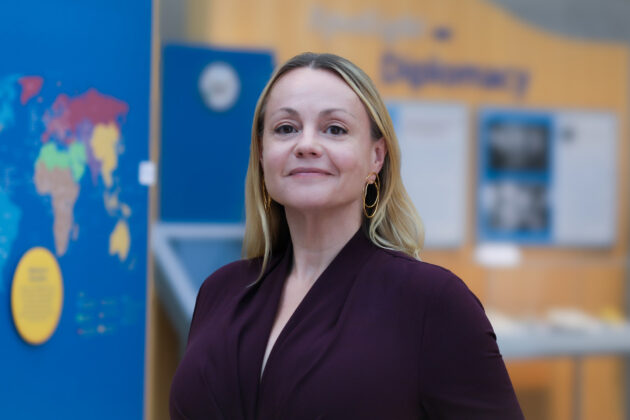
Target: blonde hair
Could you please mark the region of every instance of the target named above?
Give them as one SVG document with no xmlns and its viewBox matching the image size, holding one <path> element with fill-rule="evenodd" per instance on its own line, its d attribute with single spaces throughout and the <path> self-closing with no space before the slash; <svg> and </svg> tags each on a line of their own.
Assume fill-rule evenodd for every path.
<svg viewBox="0 0 630 420">
<path fill-rule="evenodd" d="M 284 248 L 290 239 L 288 227 L 282 206 L 272 201 L 270 208 L 267 212 L 264 205 L 264 178 L 260 161 L 265 112 L 269 94 L 275 83 L 285 74 L 297 68 L 309 68 L 329 71 L 341 77 L 357 95 L 366 108 L 371 121 L 371 133 L 374 140 L 384 138 L 387 150 L 384 163 L 379 174 L 380 180 L 380 199 L 377 211 L 370 220 L 363 215 L 363 226 L 372 242 L 379 247 L 400 251 L 414 258 L 418 258 L 424 242 L 424 231 L 422 222 L 403 185 L 400 173 L 400 152 L 397 139 L 390 116 L 371 79 L 359 68 L 348 60 L 332 54 L 303 53 L 292 58 L 274 72 L 261 94 L 254 113 L 249 163 L 246 178 L 245 204 L 246 210 L 246 222 L 243 246 L 243 258 L 263 257 L 261 276 L 264 271 L 273 252 Z"/>
</svg>

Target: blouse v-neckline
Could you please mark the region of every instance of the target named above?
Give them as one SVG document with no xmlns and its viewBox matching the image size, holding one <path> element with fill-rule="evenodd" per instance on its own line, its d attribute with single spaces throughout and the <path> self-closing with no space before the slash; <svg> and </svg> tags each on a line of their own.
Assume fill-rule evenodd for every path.
<svg viewBox="0 0 630 420">
<path fill-rule="evenodd" d="M 264 357 L 267 350 L 268 341 L 273 331 L 276 316 L 279 310 L 285 286 L 292 268 L 293 258 L 293 246 L 290 244 L 284 254 L 282 264 L 282 276 L 278 279 L 281 284 L 280 290 L 280 294 L 275 304 L 275 309 L 273 319 L 269 331 L 263 354 L 263 359 L 261 365 L 260 382 L 262 382 L 266 368 L 274 352 L 274 348 L 280 343 L 280 340 L 284 338 L 285 332 L 291 325 L 293 319 L 298 317 L 302 306 L 306 303 L 310 293 L 313 289 L 327 273 L 344 251 L 352 242 L 357 240 L 357 236 L 363 236 L 361 227 L 339 251 L 322 272 L 315 280 L 304 294 L 295 308 L 281 329 L 274 342 L 273 342 L 266 361 Z M 291 333 L 288 330 L 287 334 Z"/>
<path fill-rule="evenodd" d="M 288 267 L 284 279 L 280 279 L 282 284 L 280 295 L 276 304 L 276 308 L 273 321 L 270 328 L 268 337 L 265 346 L 261 368 L 260 377 L 260 383 L 262 381 L 266 366 L 271 356 L 276 345 L 291 322 L 291 320 L 298 311 L 315 285 L 319 280 L 325 274 L 342 252 L 352 241 L 356 237 L 356 232 L 331 260 L 325 268 L 306 290 L 280 330 L 276 338 L 271 344 L 268 355 L 267 348 L 269 345 L 276 321 L 276 317 L 280 314 L 282 300 L 292 267 L 293 261 L 293 247 L 290 245 L 285 253 L 284 257 L 288 263 Z M 359 229 L 358 234 L 361 234 L 361 229 Z"/>
<path fill-rule="evenodd" d="M 306 288 L 302 292 L 297 303 L 293 302 L 293 308 L 288 308 L 284 310 L 288 313 L 283 313 L 281 319 L 280 317 L 283 303 L 283 298 L 286 294 L 287 282 L 290 280 L 288 275 L 283 285 L 283 286 L 275 316 L 270 331 L 265 348 L 261 369 L 260 378 L 261 382 L 266 365 L 266 363 L 280 335 L 301 303 L 304 299 L 315 282 L 311 284 Z M 277 322 L 281 322 L 278 326 L 279 330 L 275 331 Z M 278 333 L 274 336 L 274 332 Z"/>
<path fill-rule="evenodd" d="M 324 323 L 327 329 L 334 328 L 354 280 L 373 245 L 360 228 L 338 253 L 305 294 L 281 330 L 272 347 L 263 370 L 263 360 L 270 334 L 277 314 L 284 285 L 291 268 L 293 253 L 292 245 L 287 246 L 286 250 L 271 261 L 270 266 L 258 284 L 241 296 L 239 306 L 246 305 L 248 309 L 241 312 L 249 314 L 248 318 L 242 320 L 242 327 L 236 338 L 237 373 L 240 384 L 241 397 L 246 411 L 259 412 L 262 396 L 280 385 L 284 378 L 279 377 L 285 369 L 277 369 L 279 359 L 285 347 L 298 335 L 300 339 L 314 333 L 313 328 L 322 328 L 320 324 Z M 306 372 L 292 371 L 295 381 Z M 308 366 L 295 366 L 300 371 Z M 256 418 L 251 416 L 244 413 L 246 418 Z M 289 387 L 290 383 L 281 385 Z"/>
</svg>

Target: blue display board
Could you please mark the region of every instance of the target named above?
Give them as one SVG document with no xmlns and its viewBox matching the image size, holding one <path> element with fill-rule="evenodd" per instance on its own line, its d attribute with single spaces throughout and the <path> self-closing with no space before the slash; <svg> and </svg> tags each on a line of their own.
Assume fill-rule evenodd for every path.
<svg viewBox="0 0 630 420">
<path fill-rule="evenodd" d="M 148 0 L 133 1 L 81 2 L 63 0 L 55 1 L 25 1 L 4 3 L 0 15 L 0 244 L 0 316 L 2 391 L 0 395 L 0 417 L 10 419 L 142 419 L 143 413 L 146 289 L 148 189 L 138 183 L 138 164 L 149 157 L 149 104 L 152 1 Z M 45 247 L 57 258 L 63 279 L 63 308 L 56 330 L 48 341 L 38 346 L 25 343 L 17 332 L 10 307 L 13 274 L 22 255 L 32 247 Z"/>
<path fill-rule="evenodd" d="M 488 109 L 481 113 L 479 121 L 479 178 L 478 201 L 478 233 L 481 241 L 505 241 L 523 244 L 549 244 L 552 240 L 553 212 L 551 194 L 553 171 L 554 131 L 552 114 L 545 112 L 501 110 Z"/>
<path fill-rule="evenodd" d="M 273 69 L 273 56 L 267 51 L 250 51 L 171 45 L 163 49 L 163 77 L 162 128 L 160 174 L 160 218 L 164 221 L 231 223 L 244 221 L 244 184 L 249 154 L 252 120 L 256 102 Z"/>
<path fill-rule="evenodd" d="M 617 117 L 614 113 L 600 110 L 557 109 L 551 110 L 501 109 L 487 108 L 479 113 L 479 140 L 478 237 L 480 241 L 497 241 L 528 245 L 601 248 L 613 246 L 617 237 L 618 178 L 617 163 L 619 135 Z"/>
</svg>

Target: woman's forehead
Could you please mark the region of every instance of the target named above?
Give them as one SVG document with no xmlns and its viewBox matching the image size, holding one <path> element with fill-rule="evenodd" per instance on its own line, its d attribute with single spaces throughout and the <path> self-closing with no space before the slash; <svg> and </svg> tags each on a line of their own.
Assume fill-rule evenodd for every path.
<svg viewBox="0 0 630 420">
<path fill-rule="evenodd" d="M 307 106 L 313 106 L 328 109 L 343 108 L 354 109 L 362 106 L 360 99 L 341 77 L 330 71 L 326 70 L 307 68 L 298 68 L 285 74 L 278 79 L 270 91 L 267 106 L 270 112 L 275 109 L 287 108 L 296 109 Z"/>
</svg>

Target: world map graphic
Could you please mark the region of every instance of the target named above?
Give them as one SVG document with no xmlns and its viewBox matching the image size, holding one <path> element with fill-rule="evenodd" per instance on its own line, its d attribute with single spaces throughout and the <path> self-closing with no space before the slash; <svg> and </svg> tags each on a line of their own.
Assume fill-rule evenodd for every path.
<svg viewBox="0 0 630 420">
<path fill-rule="evenodd" d="M 133 211 L 132 205 L 120 198 L 124 187 L 117 173 L 121 156 L 126 152 L 122 131 L 129 111 L 128 103 L 91 88 L 74 94 L 63 93 L 63 82 L 53 81 L 45 93 L 54 92 L 50 96 L 42 94 L 42 89 L 48 82 L 41 76 L 13 74 L 0 78 L 0 219 L 0 291 L 6 291 L 11 272 L 6 266 L 18 235 L 31 235 L 35 243 L 45 244 L 50 234 L 53 238 L 51 251 L 62 260 L 72 246 L 80 246 L 82 241 L 102 243 L 102 249 L 117 260 L 126 269 L 133 269 L 133 262 L 129 263 L 132 235 L 130 229 L 130 217 Z M 94 237 L 84 237 L 78 212 L 91 212 L 97 217 L 96 207 L 102 207 L 110 221 L 101 219 L 100 232 Z M 51 220 L 47 232 L 30 229 L 45 219 Z M 77 203 L 82 196 L 86 196 L 79 207 Z M 39 200 L 41 205 L 33 205 L 33 199 Z"/>
<path fill-rule="evenodd" d="M 146 358 L 151 307 L 147 303 L 151 289 L 149 241 L 151 182 L 146 177 L 146 168 L 152 169 L 150 129 L 152 125 L 152 73 L 153 5 L 150 1 L 62 2 L 12 2 L 4 4 L 0 16 L 0 83 L 0 305 L 1 369 L 4 386 L 0 398 L 3 419 L 143 419 L 144 407 Z"/>
</svg>

